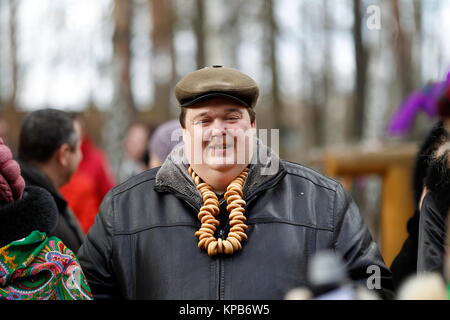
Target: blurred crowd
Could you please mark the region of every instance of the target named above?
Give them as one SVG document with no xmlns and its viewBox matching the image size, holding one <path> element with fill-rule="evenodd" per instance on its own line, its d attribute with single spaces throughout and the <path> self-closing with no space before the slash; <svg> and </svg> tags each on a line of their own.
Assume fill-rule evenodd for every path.
<svg viewBox="0 0 450 320">
<path fill-rule="evenodd" d="M 177 119 L 160 125 L 153 133 L 151 126 L 141 122 L 130 124 L 123 142 L 124 159 L 119 173 L 115 176 L 111 170 L 106 153 L 96 145 L 87 133 L 83 117 L 54 109 L 43 109 L 29 113 L 23 121 L 20 133 L 18 154 L 14 157 L 10 149 L 0 136 L 0 299 L 92 299 L 88 284 L 75 255 L 94 221 L 104 196 L 116 185 L 150 168 L 160 166 L 175 145 L 180 141 L 171 141 L 171 132 L 181 127 Z M 36 290 L 36 283 L 47 277 L 40 269 L 49 264 L 55 267 L 50 270 L 52 281 Z M 6 122 L 0 119 L 1 136 L 6 137 L 8 127 Z M 39 263 L 36 258 L 51 250 L 59 256 L 43 257 Z"/>
</svg>

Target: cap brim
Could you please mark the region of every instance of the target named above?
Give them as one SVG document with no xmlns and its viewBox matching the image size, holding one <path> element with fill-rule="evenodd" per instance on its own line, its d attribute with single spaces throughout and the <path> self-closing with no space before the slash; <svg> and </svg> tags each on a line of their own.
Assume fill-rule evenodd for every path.
<svg viewBox="0 0 450 320">
<path fill-rule="evenodd" d="M 184 103 L 179 106 L 182 107 L 192 107 L 193 105 L 203 101 L 209 99 L 217 97 L 222 97 L 227 98 L 233 100 L 246 107 L 251 108 L 249 104 L 235 96 L 226 93 L 218 92 L 214 92 L 212 93 L 208 93 L 200 96 L 190 101 Z"/>
</svg>

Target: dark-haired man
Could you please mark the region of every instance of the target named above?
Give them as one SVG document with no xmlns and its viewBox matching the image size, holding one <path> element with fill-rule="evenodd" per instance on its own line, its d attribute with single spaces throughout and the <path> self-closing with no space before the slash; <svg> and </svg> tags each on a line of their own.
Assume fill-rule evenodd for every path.
<svg viewBox="0 0 450 320">
<path fill-rule="evenodd" d="M 81 149 L 80 129 L 72 117 L 64 111 L 52 109 L 42 109 L 28 114 L 25 118 L 20 131 L 18 159 L 26 184 L 42 187 L 51 193 L 57 205 L 59 213 L 57 226 L 52 233 L 63 241 L 67 247 L 76 253 L 82 243 L 83 235 L 77 220 L 68 207 L 66 202 L 58 190 L 63 185 L 68 182 L 77 168 L 82 156 Z"/>
</svg>

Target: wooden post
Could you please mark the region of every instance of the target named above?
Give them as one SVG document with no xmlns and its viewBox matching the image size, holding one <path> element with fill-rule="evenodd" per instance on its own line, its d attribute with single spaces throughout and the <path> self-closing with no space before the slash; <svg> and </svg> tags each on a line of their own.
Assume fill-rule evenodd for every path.
<svg viewBox="0 0 450 320">
<path fill-rule="evenodd" d="M 386 263 L 389 267 L 399 252 L 403 243 L 407 237 L 407 231 L 406 227 L 408 219 L 412 214 L 414 209 L 413 205 L 411 189 L 411 172 L 410 167 L 398 165 L 388 166 L 383 177 L 382 205 L 381 208 L 381 228 L 382 232 L 381 245 L 381 250 Z"/>
</svg>

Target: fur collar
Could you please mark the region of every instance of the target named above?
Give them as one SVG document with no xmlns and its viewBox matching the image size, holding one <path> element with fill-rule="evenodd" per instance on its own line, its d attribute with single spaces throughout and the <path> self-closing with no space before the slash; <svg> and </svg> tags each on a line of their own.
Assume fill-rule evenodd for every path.
<svg viewBox="0 0 450 320">
<path fill-rule="evenodd" d="M 427 173 L 428 168 L 432 159 L 433 155 L 438 148 L 448 139 L 448 133 L 444 127 L 442 121 L 438 121 L 432 128 L 420 146 L 419 151 L 416 157 L 415 164 L 413 179 L 413 184 L 414 200 L 417 207 L 421 197 L 422 191 Z"/>
<path fill-rule="evenodd" d="M 202 199 L 200 194 L 196 188 L 188 172 L 188 163 L 184 153 L 184 144 L 180 142 L 172 151 L 156 175 L 155 190 L 160 191 L 170 191 L 175 190 L 192 200 L 199 209 L 202 204 Z M 255 149 L 249 169 L 249 175 L 244 185 L 244 199 L 246 199 L 256 191 L 258 187 L 271 180 L 275 177 L 283 173 L 284 169 L 279 157 L 272 149 L 263 144 L 261 140 L 255 137 Z"/>
<path fill-rule="evenodd" d="M 13 241 L 21 239 L 29 235 L 32 231 L 37 230 L 47 233 L 51 232 L 56 225 L 58 216 L 56 205 L 51 195 L 45 190 L 39 187 L 28 186 L 21 199 L 11 203 L 6 204 L 0 207 L 0 248 Z"/>
</svg>

